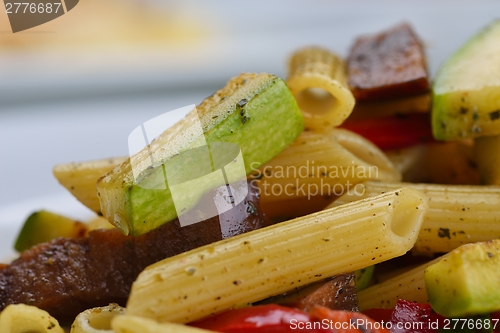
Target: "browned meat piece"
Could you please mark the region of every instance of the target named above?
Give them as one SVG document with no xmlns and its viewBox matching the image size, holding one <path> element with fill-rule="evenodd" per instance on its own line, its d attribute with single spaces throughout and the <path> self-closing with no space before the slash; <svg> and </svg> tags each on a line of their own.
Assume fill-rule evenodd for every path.
<svg viewBox="0 0 500 333">
<path fill-rule="evenodd" d="M 429 91 L 429 82 L 424 51 L 416 35 L 408 24 L 402 24 L 374 36 L 366 36 L 358 38 L 351 49 L 348 59 L 348 82 L 357 101 L 377 101 L 400 98 L 422 94 Z"/>
<path fill-rule="evenodd" d="M 326 280 L 312 284 L 304 288 L 292 291 L 285 294 L 273 297 L 261 302 L 266 304 L 273 303 L 281 304 L 298 308 L 307 312 L 315 305 L 318 305 L 337 310 L 358 311 L 358 303 L 354 272 L 336 276 Z"/>
<path fill-rule="evenodd" d="M 258 194 L 249 186 L 249 192 L 245 200 L 228 211 L 218 216 L 193 225 L 181 227 L 178 220 L 172 221 L 149 233 L 139 237 L 125 236 L 115 229 L 91 231 L 88 238 L 70 239 L 60 238 L 34 247 L 22 253 L 20 257 L 9 265 L 0 269 L 0 310 L 11 303 L 24 303 L 34 305 L 45 310 L 62 322 L 71 322 L 78 313 L 88 308 L 107 305 L 111 302 L 125 304 L 132 284 L 140 272 L 149 265 L 165 258 L 235 235 L 263 227 L 269 224 L 260 209 Z"/>
</svg>

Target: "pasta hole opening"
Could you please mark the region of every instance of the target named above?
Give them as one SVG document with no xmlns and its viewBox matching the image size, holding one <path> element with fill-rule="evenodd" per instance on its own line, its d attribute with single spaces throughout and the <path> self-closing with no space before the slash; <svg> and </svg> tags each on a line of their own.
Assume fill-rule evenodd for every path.
<svg viewBox="0 0 500 333">
<path fill-rule="evenodd" d="M 90 327 L 96 330 L 106 332 L 112 332 L 111 323 L 112 319 L 118 314 L 115 312 L 103 311 L 95 314 L 90 317 L 88 323 Z"/>
<path fill-rule="evenodd" d="M 418 208 L 421 203 L 417 200 L 402 200 L 399 202 L 396 201 L 392 206 L 394 210 L 393 213 L 391 227 L 392 232 L 398 236 L 403 238 L 407 238 L 414 232 L 415 228 L 415 224 L 419 219 L 421 212 Z M 405 195 L 401 191 L 397 191 L 399 196 Z"/>
<path fill-rule="evenodd" d="M 321 88 L 308 88 L 301 91 L 295 95 L 296 100 L 300 109 L 312 115 L 324 115 L 329 113 L 334 108 L 338 102 L 336 98 L 332 94 L 325 90 Z"/>
</svg>

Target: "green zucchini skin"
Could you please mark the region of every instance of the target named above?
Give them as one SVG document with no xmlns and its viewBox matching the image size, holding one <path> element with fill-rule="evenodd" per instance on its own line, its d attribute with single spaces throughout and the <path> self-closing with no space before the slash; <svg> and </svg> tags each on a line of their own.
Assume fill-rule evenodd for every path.
<svg viewBox="0 0 500 333">
<path fill-rule="evenodd" d="M 83 237 L 86 233 L 86 228 L 84 224 L 73 220 L 67 217 L 52 212 L 41 210 L 31 214 L 25 222 L 14 245 L 15 251 L 22 252 L 38 244 L 50 241 L 59 237 L 74 238 Z"/>
<path fill-rule="evenodd" d="M 466 244 L 445 255 L 436 263 L 426 268 L 424 275 L 426 288 L 431 306 L 438 313 L 446 317 L 464 317 L 491 313 L 500 310 L 500 281 L 498 277 L 500 273 L 500 241 L 496 239 L 490 241 Z"/>
<path fill-rule="evenodd" d="M 461 139 L 495 135 L 500 135 L 500 20 L 496 20 L 469 40 L 445 62 L 439 71 L 433 86 L 433 100 L 432 121 L 434 137 L 438 140 L 443 140 L 447 141 Z"/>
<path fill-rule="evenodd" d="M 294 140 L 304 128 L 303 117 L 293 96 L 283 80 L 269 74 L 243 74 L 227 82 L 227 86 L 205 100 L 196 110 L 203 132 L 201 136 L 192 135 L 186 140 L 176 140 L 180 135 L 174 135 L 185 132 L 194 133 L 189 126 L 196 126 L 186 119 L 175 125 L 174 128 L 162 134 L 151 147 L 156 160 L 161 160 L 164 164 L 151 167 L 144 167 L 140 177 L 133 177 L 130 162 L 126 162 L 98 181 L 98 193 L 103 214 L 124 233 L 138 236 L 154 229 L 178 217 L 179 202 L 174 203 L 169 181 L 165 181 L 165 167 L 169 172 L 168 179 L 182 179 L 187 181 L 199 178 L 203 173 L 203 164 L 213 158 L 215 149 L 221 160 L 229 160 L 230 153 L 224 143 L 240 149 L 244 173 L 249 174 L 252 170 L 273 158 Z M 207 177 L 197 182 L 195 193 L 183 204 L 187 210 L 196 204 L 196 200 L 205 192 L 221 185 L 217 180 Z M 238 181 L 238 172 L 227 169 L 228 182 Z M 200 148 L 204 142 L 212 149 L 212 156 L 207 160 L 207 151 Z"/>
</svg>

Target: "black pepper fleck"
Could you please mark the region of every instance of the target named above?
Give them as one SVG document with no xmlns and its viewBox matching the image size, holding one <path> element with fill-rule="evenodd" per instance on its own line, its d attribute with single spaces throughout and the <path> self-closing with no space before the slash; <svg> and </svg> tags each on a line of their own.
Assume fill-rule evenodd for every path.
<svg viewBox="0 0 500 333">
<path fill-rule="evenodd" d="M 447 228 L 440 228 L 438 231 L 438 237 L 442 238 L 446 238 L 451 239 L 450 232 L 451 231 Z"/>
<path fill-rule="evenodd" d="M 496 120 L 500 118 L 500 110 L 495 110 L 497 111 L 490 112 L 489 115 L 491 121 L 492 121 Z"/>
</svg>

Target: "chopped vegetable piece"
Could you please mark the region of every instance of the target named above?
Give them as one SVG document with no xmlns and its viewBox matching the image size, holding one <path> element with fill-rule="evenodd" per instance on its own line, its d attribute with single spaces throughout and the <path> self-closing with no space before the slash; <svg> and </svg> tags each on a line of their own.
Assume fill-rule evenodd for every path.
<svg viewBox="0 0 500 333">
<path fill-rule="evenodd" d="M 439 71 L 433 86 L 433 130 L 435 138 L 439 140 L 451 140 L 500 134 L 500 42 L 500 20 L 497 20 L 474 36 L 448 59 Z"/>
<path fill-rule="evenodd" d="M 224 333 L 279 332 L 309 332 L 313 333 L 320 332 L 331 332 L 330 330 L 321 328 L 320 322 L 314 323 L 312 317 L 303 311 L 273 304 L 250 307 L 232 310 L 192 323 L 190 325 L 201 328 Z M 316 329 L 311 329 L 315 323 L 318 328 Z"/>
<path fill-rule="evenodd" d="M 244 162 L 244 172 L 249 173 L 255 168 L 278 154 L 296 138 L 304 128 L 303 118 L 292 94 L 284 82 L 275 76 L 268 74 L 243 74 L 230 80 L 225 87 L 206 99 L 182 120 L 163 133 L 143 150 L 133 157 L 133 164 L 128 160 L 98 181 L 98 191 L 102 212 L 113 224 L 125 234 L 141 235 L 171 221 L 178 216 L 177 208 L 172 195 L 172 186 L 165 176 L 164 170 L 168 168 L 166 175 L 182 181 L 176 185 L 189 185 L 193 179 L 197 179 L 197 184 L 182 190 L 183 201 L 181 211 L 189 211 L 204 193 L 227 182 L 239 181 L 240 174 L 227 172 L 227 179 L 215 176 L 220 174 L 219 167 L 214 165 L 224 160 L 231 154 L 231 158 L 220 167 L 236 159 L 239 163 Z M 215 161 L 215 155 L 209 153 L 204 141 L 209 145 L 212 153 L 215 145 L 222 143 L 228 143 L 240 149 L 241 154 L 236 156 L 222 148 L 217 151 L 221 154 L 220 161 Z M 201 173 L 203 166 L 214 169 L 205 178 Z M 244 104 L 245 116 L 241 117 L 241 102 L 244 98 L 248 101 Z M 151 164 L 152 155 L 157 163 Z"/>
<path fill-rule="evenodd" d="M 15 243 L 14 247 L 17 251 L 21 252 L 28 249 L 37 244 L 49 241 L 59 237 L 74 238 L 85 237 L 87 229 L 85 224 L 57 214 L 43 210 L 41 210 L 30 215 L 26 221 Z"/>
<path fill-rule="evenodd" d="M 368 316 L 374 320 L 383 324 L 384 324 L 384 327 L 388 326 L 387 323 L 390 323 L 392 317 L 393 309 L 388 309 L 373 308 L 362 311 L 362 313 Z"/>
<path fill-rule="evenodd" d="M 440 322 L 444 318 L 433 312 L 431 306 L 427 304 L 416 303 L 405 300 L 399 300 L 396 305 L 391 317 L 391 322 L 392 326 L 391 333 L 437 333 L 437 329 L 440 327 Z"/>
<path fill-rule="evenodd" d="M 149 319 L 141 317 L 127 315 L 115 317 L 112 321 L 111 326 L 113 333 L 218 333 L 216 332 L 202 329 L 180 324 L 165 322 L 159 322 Z M 105 332 L 94 332 L 97 333 L 108 333 L 107 331 Z M 90 333 L 89 331 L 84 333 Z M 78 332 L 70 332 L 74 333 Z"/>
<path fill-rule="evenodd" d="M 447 254 L 438 262 L 428 267 L 425 272 L 425 281 L 430 303 L 436 312 L 447 317 L 459 317 L 487 313 L 500 310 L 500 239 L 490 241 L 464 245 Z"/>
<path fill-rule="evenodd" d="M 373 274 L 375 267 L 374 265 L 355 271 L 355 280 L 357 292 L 367 288 L 370 284 L 372 280 Z"/>
<path fill-rule="evenodd" d="M 398 333 L 442 333 L 446 332 L 451 333 L 498 333 L 498 324 L 500 321 L 500 313 L 483 314 L 478 316 L 457 318 L 446 318 L 434 312 L 428 303 L 418 303 L 400 299 L 393 309 L 380 309 L 376 308 L 363 311 L 362 312 L 391 330 L 391 332 Z"/>
<path fill-rule="evenodd" d="M 329 325 L 332 333 L 390 333 L 387 329 L 383 328 L 381 324 L 375 321 L 362 313 L 345 311 L 333 310 L 324 307 L 316 306 L 310 311 L 311 316 L 319 320 L 323 323 L 326 321 Z"/>
<path fill-rule="evenodd" d="M 376 101 L 407 97 L 421 94 L 429 91 L 429 81 L 423 49 L 416 35 L 408 24 L 402 24 L 376 35 L 360 37 L 356 41 L 350 52 L 348 59 L 348 82 L 357 101 Z"/>
<path fill-rule="evenodd" d="M 500 333 L 500 324 L 499 326 L 500 320 L 500 312 L 494 312 L 490 314 L 490 327 L 493 327 L 493 332 L 496 333 Z"/>
<path fill-rule="evenodd" d="M 432 131 L 429 116 L 428 114 L 409 114 L 407 115 L 402 115 L 385 117 L 348 120 L 341 125 L 341 127 L 352 131 L 366 138 L 383 150 L 395 149 L 399 149 L 433 141 Z"/>
</svg>

